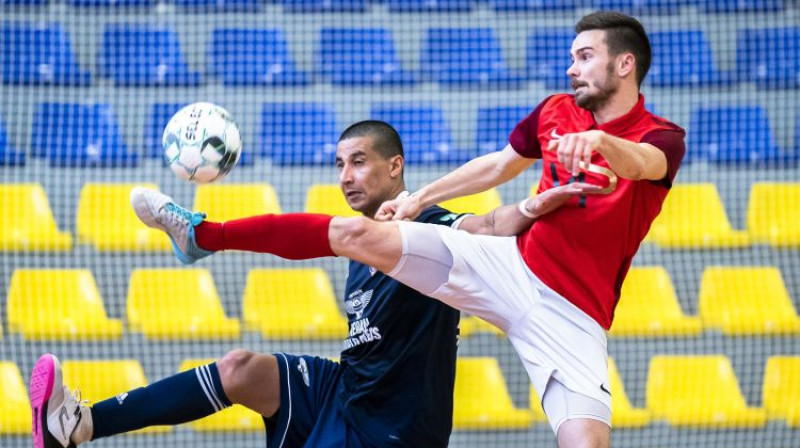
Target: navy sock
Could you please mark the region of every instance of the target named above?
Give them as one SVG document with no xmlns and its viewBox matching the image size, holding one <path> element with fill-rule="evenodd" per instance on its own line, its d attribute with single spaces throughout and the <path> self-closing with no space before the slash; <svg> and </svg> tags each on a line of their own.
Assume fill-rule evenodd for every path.
<svg viewBox="0 0 800 448">
<path fill-rule="evenodd" d="M 199 419 L 219 411 L 232 404 L 223 391 L 216 362 L 171 376 L 142 388 L 135 389 L 95 404 L 91 408 L 93 423 L 93 433 L 92 440 L 156 425 L 175 425 Z"/>
</svg>

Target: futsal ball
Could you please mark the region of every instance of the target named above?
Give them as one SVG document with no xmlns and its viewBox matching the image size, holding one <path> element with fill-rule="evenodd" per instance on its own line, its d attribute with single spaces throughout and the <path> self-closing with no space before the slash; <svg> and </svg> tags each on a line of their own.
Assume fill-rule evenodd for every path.
<svg viewBox="0 0 800 448">
<path fill-rule="evenodd" d="M 207 183 L 216 181 L 227 175 L 239 160 L 242 144 L 239 129 L 231 114 L 220 106 L 206 102 L 199 102 L 188 105 L 181 109 L 170 119 L 165 128 L 162 139 L 165 162 L 179 178 L 198 183 Z"/>
</svg>

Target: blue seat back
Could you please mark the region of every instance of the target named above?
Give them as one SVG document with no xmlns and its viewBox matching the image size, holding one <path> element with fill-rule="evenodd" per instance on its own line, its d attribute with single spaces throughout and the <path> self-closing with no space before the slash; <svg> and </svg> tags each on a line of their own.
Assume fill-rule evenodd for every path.
<svg viewBox="0 0 800 448">
<path fill-rule="evenodd" d="M 774 12 L 784 10 L 784 4 L 783 0 L 692 0 L 692 3 L 696 4 L 701 12 L 706 13 L 735 13 L 758 12 Z"/>
<path fill-rule="evenodd" d="M 576 35 L 572 28 L 536 28 L 528 37 L 526 52 L 526 64 L 529 77 L 533 79 L 543 81 L 548 89 L 566 90 L 570 88 L 570 78 L 565 74 L 571 63 L 570 52 L 573 41 Z"/>
<path fill-rule="evenodd" d="M 661 86 L 686 86 L 707 84 L 712 82 L 716 79 L 718 71 L 715 66 L 711 48 L 703 32 L 699 30 L 676 30 L 672 31 L 663 31 L 650 33 L 650 38 L 653 54 L 651 67 L 647 77 L 651 84 Z"/>
<path fill-rule="evenodd" d="M 531 107 L 527 106 L 499 106 L 501 107 L 481 108 L 478 109 L 478 113 L 476 135 L 476 143 L 478 155 L 481 155 L 499 150 L 505 147 L 508 143 L 509 136 L 516 125 L 532 111 Z"/>
<path fill-rule="evenodd" d="M 84 85 L 89 83 L 90 79 L 88 72 L 82 71 L 78 64 L 68 35 L 60 23 L 41 24 L 20 22 L 5 22 L 0 29 L 0 68 L 3 82 L 14 84 L 45 84 L 68 85 Z"/>
<path fill-rule="evenodd" d="M 405 159 L 406 163 L 437 163 L 450 161 L 461 153 L 454 148 L 450 127 L 445 119 L 441 108 L 427 105 L 400 104 L 386 103 L 372 106 L 371 118 L 387 122 L 397 130 L 403 143 Z"/>
<path fill-rule="evenodd" d="M 573 11 L 578 5 L 581 0 L 490 0 L 490 5 L 495 11 L 502 12 L 525 11 Z"/>
<path fill-rule="evenodd" d="M 421 61 L 422 71 L 425 77 L 444 83 L 480 83 L 493 80 L 503 74 L 508 72 L 499 42 L 491 28 L 433 28 L 428 30 L 423 46 Z"/>
<path fill-rule="evenodd" d="M 387 7 L 390 12 L 466 12 L 471 10 L 473 5 L 473 0 L 385 0 Z"/>
<path fill-rule="evenodd" d="M 405 84 L 414 82 L 415 78 L 411 74 L 404 71 L 397 54 L 391 32 L 385 28 L 323 28 L 320 33 L 320 40 L 316 60 L 316 70 L 329 82 L 340 85 Z"/>
<path fill-rule="evenodd" d="M 687 138 L 687 154 L 689 160 L 703 159 L 719 163 L 770 163 L 780 161 L 783 157 L 773 135 L 765 110 L 759 106 L 723 106 L 719 107 L 698 107 L 692 111 Z"/>
<path fill-rule="evenodd" d="M 256 12 L 262 9 L 262 0 L 172 0 L 172 3 L 186 11 L 211 13 L 215 12 L 219 13 L 232 12 Z"/>
<path fill-rule="evenodd" d="M 738 31 L 737 42 L 737 69 L 740 77 L 745 80 L 755 82 L 758 87 L 765 88 L 800 88 L 800 27 L 784 27 L 780 28 L 746 29 Z"/>
<path fill-rule="evenodd" d="M 263 107 L 260 134 L 259 154 L 272 159 L 273 163 L 281 165 L 333 165 L 338 137 L 337 126 L 334 112 L 328 105 L 320 103 L 265 103 Z"/>
<path fill-rule="evenodd" d="M 295 13 L 341 12 L 362 12 L 366 10 L 367 6 L 367 0 L 281 0 L 284 12 Z"/>
<path fill-rule="evenodd" d="M 26 160 L 26 153 L 15 151 L 8 142 L 8 138 L 2 121 L 0 121 L 0 166 L 15 165 L 24 165 Z"/>
<path fill-rule="evenodd" d="M 219 28 L 213 31 L 207 58 L 208 73 L 221 78 L 226 85 L 299 85 L 306 84 L 308 80 L 305 72 L 298 71 L 294 61 L 290 53 L 284 32 L 278 29 Z"/>
</svg>

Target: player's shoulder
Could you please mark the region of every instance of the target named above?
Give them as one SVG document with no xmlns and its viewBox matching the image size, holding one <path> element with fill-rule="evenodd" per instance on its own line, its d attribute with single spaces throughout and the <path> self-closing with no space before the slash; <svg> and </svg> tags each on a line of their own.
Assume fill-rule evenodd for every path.
<svg viewBox="0 0 800 448">
<path fill-rule="evenodd" d="M 686 132 L 685 129 L 674 123 L 649 111 L 647 111 L 649 121 L 649 125 L 652 129 L 652 131 L 661 131 L 676 132 L 681 134 L 685 136 Z"/>
</svg>

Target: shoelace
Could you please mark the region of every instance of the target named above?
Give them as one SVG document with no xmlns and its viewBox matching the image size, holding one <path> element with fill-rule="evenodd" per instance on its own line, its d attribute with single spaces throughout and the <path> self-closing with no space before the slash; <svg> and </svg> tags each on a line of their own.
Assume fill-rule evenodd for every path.
<svg viewBox="0 0 800 448">
<path fill-rule="evenodd" d="M 189 223 L 193 226 L 197 226 L 202 222 L 206 215 L 203 213 L 192 212 L 171 202 L 166 204 L 165 209 L 170 212 L 171 212 L 173 217 L 177 218 L 182 220 L 182 223 Z"/>
<path fill-rule="evenodd" d="M 76 402 L 80 406 L 88 406 L 91 402 L 87 399 L 82 399 L 81 389 L 75 389 L 74 391 L 70 392 L 67 386 L 63 385 L 65 395 Z"/>
</svg>

